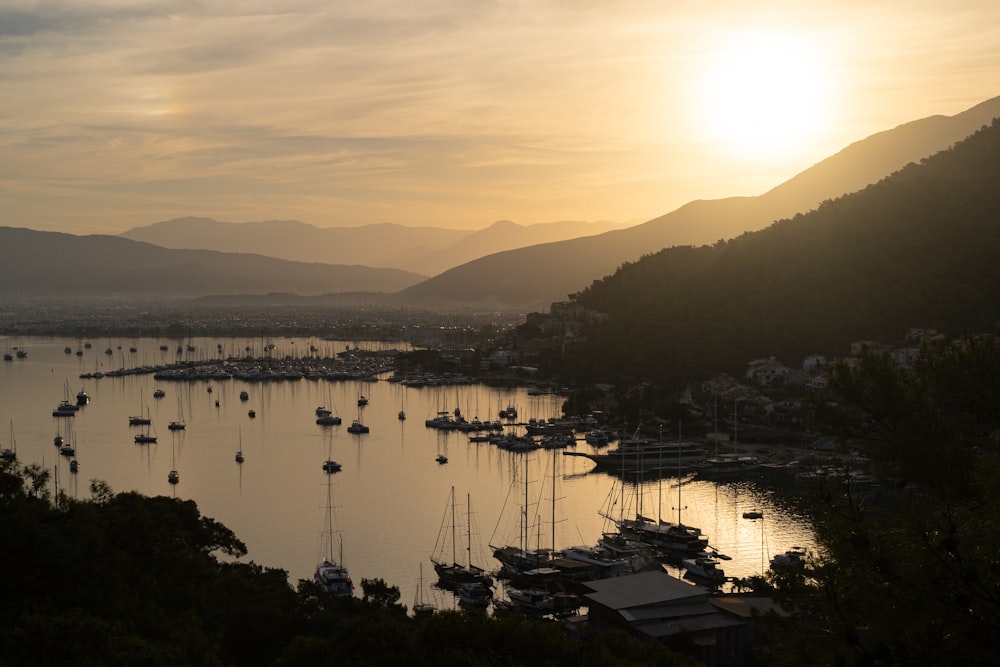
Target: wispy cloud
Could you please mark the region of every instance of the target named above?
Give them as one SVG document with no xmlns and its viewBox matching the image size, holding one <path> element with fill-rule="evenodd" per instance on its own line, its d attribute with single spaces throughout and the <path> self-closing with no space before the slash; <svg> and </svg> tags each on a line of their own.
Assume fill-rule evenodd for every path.
<svg viewBox="0 0 1000 667">
<path fill-rule="evenodd" d="M 479 227 L 501 217 L 533 222 L 560 219 L 647 219 L 694 198 L 757 193 L 870 132 L 930 113 L 953 113 L 993 95 L 1000 68 L 1000 9 L 973 3 L 910 3 L 893 11 L 866 3 L 839 6 L 822 14 L 799 3 L 697 3 L 562 1 L 288 2 L 8 2 L 0 9 L 0 197 L 5 203 L 5 223 L 73 231 L 114 231 L 175 215 L 208 214 L 230 219 L 299 218 L 318 225 L 387 221 Z M 721 160 L 701 131 L 704 115 L 695 98 L 701 66 L 728 31 L 764 28 L 796 32 L 827 44 L 841 89 L 830 125 L 788 162 L 766 166 Z"/>
</svg>

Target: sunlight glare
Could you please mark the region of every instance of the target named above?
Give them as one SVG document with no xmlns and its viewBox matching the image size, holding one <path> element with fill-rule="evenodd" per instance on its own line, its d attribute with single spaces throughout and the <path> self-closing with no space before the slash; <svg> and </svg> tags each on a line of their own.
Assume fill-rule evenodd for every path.
<svg viewBox="0 0 1000 667">
<path fill-rule="evenodd" d="M 830 80 L 828 69 L 822 60 L 819 46 L 803 37 L 788 34 L 757 32 L 728 37 L 718 50 L 713 53 L 703 72 L 702 106 L 705 129 L 711 142 L 724 143 L 727 151 L 742 159 L 765 160 L 786 156 L 799 150 L 815 135 L 821 132 L 826 116 L 826 102 Z"/>
</svg>

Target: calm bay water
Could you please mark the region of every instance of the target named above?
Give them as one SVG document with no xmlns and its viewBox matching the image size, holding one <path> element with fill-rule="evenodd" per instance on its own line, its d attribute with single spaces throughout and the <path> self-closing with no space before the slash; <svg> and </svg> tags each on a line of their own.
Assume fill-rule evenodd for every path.
<svg viewBox="0 0 1000 667">
<path fill-rule="evenodd" d="M 310 577 L 322 554 L 328 479 L 320 465 L 329 457 L 344 465 L 332 478 L 337 530 L 343 542 L 343 558 L 355 582 L 377 577 L 401 588 L 403 604 L 413 604 L 422 563 L 425 599 L 445 608 L 455 605 L 451 595 L 432 588 L 434 576 L 430 561 L 441 533 L 451 533 L 450 519 L 444 519 L 453 487 L 458 508 L 459 560 L 463 562 L 471 523 L 474 563 L 492 569 L 498 565 L 489 554 L 488 544 L 517 544 L 523 500 L 528 491 L 533 538 L 548 548 L 554 539 L 556 548 L 594 543 L 608 526 L 600 510 L 620 511 L 608 501 L 641 495 L 644 515 L 675 520 L 680 506 L 684 523 L 700 527 L 715 548 L 733 558 L 722 563 L 727 575 L 742 577 L 759 573 L 773 555 L 795 546 L 813 546 L 809 523 L 783 506 L 775 492 L 751 483 L 725 484 L 690 480 L 678 491 L 675 479 L 654 480 L 622 490 L 617 477 L 594 471 L 590 460 L 541 450 L 526 455 L 468 441 L 466 434 L 428 429 L 423 421 L 441 411 L 459 408 L 467 418 L 495 419 L 499 410 L 514 404 L 521 420 L 559 416 L 564 398 L 553 395 L 532 396 L 524 389 L 499 389 L 478 385 L 410 389 L 397 383 L 300 379 L 260 384 L 236 379 L 186 382 L 156 381 L 151 374 L 80 380 L 82 373 L 175 361 L 178 345 L 195 347 L 180 358 L 204 359 L 233 354 L 263 349 L 260 339 L 94 339 L 89 350 L 82 340 L 55 338 L 0 339 L 3 350 L 22 347 L 29 355 L 0 366 L 0 443 L 8 447 L 12 428 L 20 464 L 36 463 L 57 471 L 60 488 L 73 498 L 87 499 L 92 478 L 105 481 L 115 490 L 193 499 L 203 514 L 224 523 L 248 545 L 248 560 L 288 571 L 291 582 Z M 272 356 L 306 356 L 314 345 L 319 356 L 331 356 L 357 343 L 275 338 Z M 136 445 L 127 418 L 149 409 L 157 444 Z M 54 406 L 84 389 L 93 399 L 73 417 L 51 417 Z M 76 446 L 80 472 L 74 475 L 52 442 L 59 432 Z M 362 394 L 371 400 L 360 415 L 371 433 L 354 436 L 345 429 L 358 414 L 357 399 Z M 342 426 L 317 426 L 314 411 L 322 404 L 343 418 Z M 408 349 L 406 344 L 362 343 L 364 349 Z M 166 424 L 182 417 L 187 429 L 170 432 Z M 763 521 L 742 519 L 748 509 L 764 512 Z M 171 468 L 180 472 L 180 484 L 170 486 L 166 477 Z M 233 455 L 242 447 L 246 462 L 237 464 Z M 581 439 L 574 451 L 592 451 Z M 437 464 L 436 455 L 445 453 L 450 462 Z M 157 387 L 167 392 L 163 398 L 152 397 Z M 66 346 L 85 354 L 65 354 Z M 403 408 L 408 419 L 396 417 Z"/>
</svg>

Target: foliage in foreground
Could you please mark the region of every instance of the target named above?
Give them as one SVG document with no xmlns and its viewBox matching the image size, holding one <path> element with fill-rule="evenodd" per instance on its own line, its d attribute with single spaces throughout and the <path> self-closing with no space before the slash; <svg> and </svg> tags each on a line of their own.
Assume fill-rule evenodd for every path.
<svg viewBox="0 0 1000 667">
<path fill-rule="evenodd" d="M 904 368 L 886 356 L 868 355 L 856 367 L 840 366 L 820 409 L 828 424 L 855 446 L 880 484 L 868 490 L 833 478 L 813 495 L 817 536 L 824 558 L 814 561 L 805 580 L 783 582 L 782 592 L 795 616 L 776 623 L 787 640 L 768 649 L 767 664 L 891 665 L 914 664 L 957 665 L 995 664 L 995 640 L 1000 628 L 1000 378 L 1000 344 L 992 336 L 927 347 L 913 368 Z"/>
<path fill-rule="evenodd" d="M 288 585 L 287 572 L 238 561 L 246 548 L 229 529 L 200 514 L 194 502 L 128 493 L 114 494 L 104 483 L 92 483 L 93 500 L 78 501 L 59 496 L 54 504 L 46 491 L 47 476 L 41 468 L 2 461 L 0 473 L 0 665 L 311 665 L 595 665 L 692 664 L 655 644 L 612 633 L 595 633 L 573 640 L 558 626 L 515 617 L 495 620 L 478 613 L 446 611 L 424 619 L 412 619 L 399 603 L 399 589 L 378 579 L 362 581 L 363 598 L 344 599 L 323 596 L 312 582 L 300 581 L 297 590 Z"/>
</svg>

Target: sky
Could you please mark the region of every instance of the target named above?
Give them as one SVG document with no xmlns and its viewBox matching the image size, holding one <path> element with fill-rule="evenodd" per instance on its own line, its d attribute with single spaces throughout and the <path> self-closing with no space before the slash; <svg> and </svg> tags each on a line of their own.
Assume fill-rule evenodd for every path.
<svg viewBox="0 0 1000 667">
<path fill-rule="evenodd" d="M 471 229 L 504 219 L 526 224 L 573 220 L 636 224 L 669 212 L 690 200 L 760 194 L 871 133 L 934 114 L 952 115 L 1000 94 L 1000 3 L 988 0 L 880 2 L 601 0 L 238 0 L 228 1 L 3 0 L 0 4 L 0 225 L 83 234 L 115 232 L 194 214 L 231 222 L 293 218 L 320 227 L 381 223 Z"/>
</svg>

